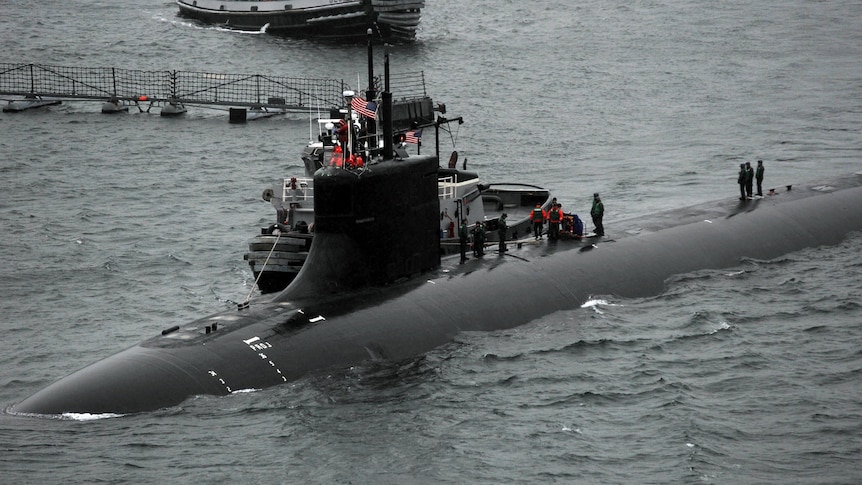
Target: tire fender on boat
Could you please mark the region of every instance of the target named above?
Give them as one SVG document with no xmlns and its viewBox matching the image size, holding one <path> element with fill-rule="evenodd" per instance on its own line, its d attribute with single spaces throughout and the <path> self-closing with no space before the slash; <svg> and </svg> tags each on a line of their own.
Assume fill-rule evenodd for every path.
<svg viewBox="0 0 862 485">
<path fill-rule="evenodd" d="M 448 168 L 456 168 L 457 163 L 458 159 L 458 153 L 457 151 L 453 151 L 450 156 L 450 158 L 448 164 Z"/>
<path fill-rule="evenodd" d="M 274 192 L 271 188 L 267 188 L 263 191 L 262 195 L 262 199 L 267 202 L 270 202 L 271 200 L 274 196 Z"/>
</svg>

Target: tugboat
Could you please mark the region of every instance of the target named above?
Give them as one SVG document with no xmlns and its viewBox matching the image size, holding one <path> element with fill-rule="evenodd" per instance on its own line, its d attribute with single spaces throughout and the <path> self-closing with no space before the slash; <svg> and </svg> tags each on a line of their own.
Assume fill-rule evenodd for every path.
<svg viewBox="0 0 862 485">
<path fill-rule="evenodd" d="M 247 31 L 257 31 L 299 38 L 346 41 L 363 39 L 367 30 L 371 30 L 377 42 L 384 43 L 414 41 L 425 0 L 176 0 L 181 16 L 232 29 Z"/>
<path fill-rule="evenodd" d="M 386 98 L 379 97 L 373 71 L 373 37 L 370 31 L 367 35 L 368 55 L 368 88 L 363 99 L 350 89 L 344 92 L 346 108 L 331 111 L 328 118 L 318 120 L 318 135 L 316 140 L 310 140 L 302 153 L 305 176 L 291 176 L 280 180 L 263 191 L 262 198 L 273 205 L 276 216 L 274 221 L 249 241 L 249 251 L 243 256 L 250 266 L 259 290 L 263 293 L 279 292 L 291 283 L 304 264 L 313 245 L 315 217 L 315 198 L 324 196 L 314 193 L 314 175 L 330 168 L 337 168 L 361 178 L 371 170 L 364 162 L 380 156 L 388 147 L 392 149 L 395 161 L 406 161 L 410 156 L 406 148 L 411 145 L 421 146 L 422 129 L 434 126 L 436 159 L 440 159 L 440 128 L 454 123 L 463 124 L 463 118 L 445 118 L 446 108 L 444 104 L 435 105 L 426 94 L 423 77 L 421 95 L 392 101 L 387 63 L 384 92 L 391 94 Z M 507 214 L 507 239 L 515 239 L 530 232 L 530 212 L 538 205 L 547 211 L 551 203 L 551 192 L 538 186 L 518 183 L 483 184 L 476 173 L 466 170 L 466 158 L 458 170 L 458 153 L 453 151 L 446 168 L 438 167 L 437 178 L 439 221 L 439 255 L 451 254 L 459 251 L 459 239 L 455 229 L 462 218 L 471 224 L 483 223 L 487 236 L 484 243 L 491 244 L 498 240 L 498 223 L 503 214 Z M 391 234 L 373 234 L 380 240 L 390 239 Z M 377 116 L 378 106 L 382 116 Z"/>
<path fill-rule="evenodd" d="M 275 222 L 261 229 L 261 233 L 249 241 L 249 251 L 243 256 L 250 266 L 260 292 L 267 293 L 281 291 L 292 281 L 303 265 L 311 249 L 314 231 L 314 173 L 327 166 L 340 166 L 361 176 L 366 167 L 352 166 L 341 157 L 341 144 L 336 127 L 345 125 L 343 118 L 318 119 L 319 132 L 318 141 L 309 143 L 302 153 L 305 175 L 286 177 L 263 191 L 262 198 L 275 208 Z M 530 233 L 531 227 L 530 214 L 537 204 L 547 211 L 551 202 L 550 191 L 539 186 L 520 183 L 483 183 L 477 173 L 466 170 L 466 158 L 458 169 L 458 152 L 453 150 L 447 167 L 438 168 L 439 231 L 441 256 L 459 252 L 458 222 L 464 218 L 471 228 L 479 221 L 486 231 L 486 245 L 499 242 L 498 226 L 501 215 L 507 214 L 507 240 L 515 240 Z M 412 123 L 414 130 L 394 136 L 400 143 L 395 147 L 396 159 L 409 159 L 407 133 L 416 132 L 421 120 L 399 119 L 398 124 L 402 127 Z M 438 141 L 440 127 L 454 122 L 463 123 L 461 118 L 449 119 L 439 116 L 433 123 Z M 355 125 L 360 125 L 358 117 L 352 116 Z M 398 111 L 408 113 L 416 110 L 403 109 Z M 387 234 L 378 234 L 379 238 L 386 238 Z"/>
</svg>

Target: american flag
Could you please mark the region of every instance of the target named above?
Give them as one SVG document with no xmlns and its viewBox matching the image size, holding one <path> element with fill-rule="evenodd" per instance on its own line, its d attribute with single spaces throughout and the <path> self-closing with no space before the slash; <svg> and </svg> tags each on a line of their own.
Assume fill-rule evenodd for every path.
<svg viewBox="0 0 862 485">
<path fill-rule="evenodd" d="M 422 133 L 422 129 L 418 129 L 416 130 L 408 131 L 405 135 L 405 143 L 417 144 L 421 141 Z"/>
<path fill-rule="evenodd" d="M 376 114 L 377 104 L 373 101 L 367 101 L 360 97 L 354 97 L 351 102 L 352 108 L 361 115 L 365 116 L 371 119 L 376 119 Z"/>
</svg>

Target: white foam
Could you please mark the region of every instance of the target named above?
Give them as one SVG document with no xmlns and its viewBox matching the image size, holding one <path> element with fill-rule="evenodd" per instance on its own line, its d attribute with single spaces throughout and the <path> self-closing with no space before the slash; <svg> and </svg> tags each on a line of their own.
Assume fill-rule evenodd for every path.
<svg viewBox="0 0 862 485">
<path fill-rule="evenodd" d="M 585 308 L 594 307 L 601 305 L 603 305 L 607 306 L 608 304 L 609 303 L 605 300 L 597 299 L 590 299 L 583 304 L 582 303 L 581 308 Z"/>
<path fill-rule="evenodd" d="M 251 388 L 245 388 L 247 389 L 242 389 L 236 390 L 231 392 L 231 394 L 235 394 L 250 393 L 257 392 L 261 389 Z"/>
<path fill-rule="evenodd" d="M 93 414 L 91 413 L 64 413 L 60 416 L 64 419 L 67 419 L 77 421 L 90 421 L 95 420 L 115 418 L 124 416 L 124 414 L 108 413 Z"/>
</svg>

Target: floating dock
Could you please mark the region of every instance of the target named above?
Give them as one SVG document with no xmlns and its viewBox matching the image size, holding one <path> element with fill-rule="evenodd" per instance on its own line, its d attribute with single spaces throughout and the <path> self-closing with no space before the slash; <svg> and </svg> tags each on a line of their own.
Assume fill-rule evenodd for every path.
<svg viewBox="0 0 862 485">
<path fill-rule="evenodd" d="M 163 116 L 183 114 L 188 106 L 201 106 L 219 109 L 248 110 L 247 116 L 234 112 L 230 119 L 243 121 L 290 112 L 313 112 L 340 108 L 346 103 L 342 93 L 348 90 L 357 90 L 343 80 L 316 78 L 304 78 L 255 74 L 230 74 L 168 70 L 162 71 L 149 71 L 112 68 L 73 67 L 36 64 L 18 64 L 0 63 L 0 96 L 8 101 L 3 112 L 15 112 L 70 101 L 95 101 L 101 103 L 102 113 L 126 112 L 132 106 L 147 112 L 158 106 Z M 406 99 L 426 97 L 424 74 L 420 73 L 391 76 L 390 82 L 395 90 Z"/>
</svg>

